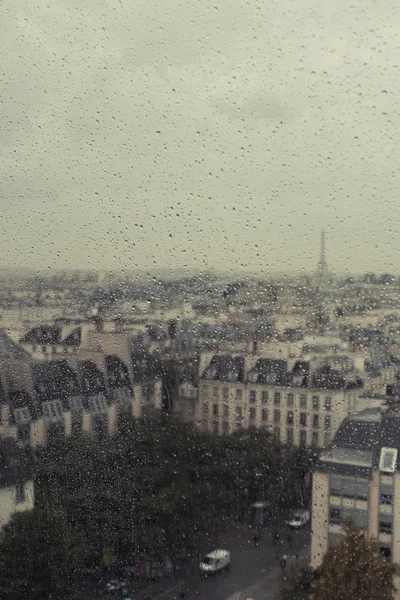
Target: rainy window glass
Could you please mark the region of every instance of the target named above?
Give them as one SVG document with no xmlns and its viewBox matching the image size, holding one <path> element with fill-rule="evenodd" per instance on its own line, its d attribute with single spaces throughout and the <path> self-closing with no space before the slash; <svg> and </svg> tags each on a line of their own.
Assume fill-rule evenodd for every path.
<svg viewBox="0 0 400 600">
<path fill-rule="evenodd" d="M 399 122 L 400 5 L 398 1 L 238 0 L 3 0 L 0 4 L 1 263 L 0 268 L 0 600 L 327 600 L 331 592 L 337 600 L 400 600 L 400 432 L 400 367 Z"/>
</svg>

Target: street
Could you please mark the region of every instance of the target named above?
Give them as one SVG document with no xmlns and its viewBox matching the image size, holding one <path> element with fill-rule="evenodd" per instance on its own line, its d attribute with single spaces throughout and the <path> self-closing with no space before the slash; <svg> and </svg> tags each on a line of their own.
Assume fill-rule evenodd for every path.
<svg viewBox="0 0 400 600">
<path fill-rule="evenodd" d="M 156 586 L 147 588 L 140 596 L 150 600 L 180 600 L 183 591 L 185 600 L 245 600 L 249 597 L 259 600 L 273 600 L 282 575 L 281 567 L 277 558 L 286 553 L 291 556 L 299 555 L 300 559 L 308 555 L 310 534 L 309 529 L 293 531 L 293 540 L 289 544 L 284 533 L 282 542 L 275 543 L 270 533 L 264 533 L 258 547 L 254 546 L 251 535 L 247 529 L 235 530 L 220 538 L 220 547 L 231 551 L 231 565 L 229 570 L 210 577 L 203 577 L 198 573 L 189 578 L 174 585 L 170 582 L 169 587 L 166 583 L 163 592 Z"/>
</svg>

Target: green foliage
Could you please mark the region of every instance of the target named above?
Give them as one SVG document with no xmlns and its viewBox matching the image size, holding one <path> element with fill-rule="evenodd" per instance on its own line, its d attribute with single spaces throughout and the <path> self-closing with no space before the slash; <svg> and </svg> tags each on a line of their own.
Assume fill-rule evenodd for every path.
<svg viewBox="0 0 400 600">
<path fill-rule="evenodd" d="M 289 564 L 285 572 L 285 578 L 281 584 L 277 596 L 277 600 L 309 600 L 315 575 L 312 569 L 300 564 Z"/>
<path fill-rule="evenodd" d="M 335 600 L 339 598 L 355 600 L 392 600 L 394 591 L 393 576 L 398 573 L 398 567 L 394 564 L 379 554 L 377 543 L 368 539 L 358 527 L 350 523 L 346 525 L 346 532 L 340 543 L 327 552 L 320 567 L 316 584 L 313 590 L 313 600 Z"/>
<path fill-rule="evenodd" d="M 205 434 L 169 416 L 137 421 L 123 414 L 118 421 L 119 435 L 99 442 L 84 435 L 75 436 L 42 449 L 37 456 L 38 470 L 36 492 L 37 504 L 47 516 L 57 507 L 65 522 L 68 532 L 85 532 L 85 553 L 79 555 L 81 562 L 102 564 L 105 553 L 112 552 L 118 562 L 132 563 L 141 551 L 156 557 L 192 555 L 215 543 L 218 534 L 226 524 L 244 516 L 251 503 L 263 496 L 283 506 L 298 502 L 297 489 L 299 479 L 310 467 L 313 457 L 306 452 L 282 447 L 276 444 L 265 430 L 250 430 L 223 437 Z M 23 554 L 22 564 L 29 559 Z M 66 580 L 61 573 L 60 580 Z"/>
<path fill-rule="evenodd" d="M 81 532 L 75 529 L 68 524 L 64 514 L 59 510 L 43 510 L 36 507 L 33 511 L 16 514 L 11 521 L 5 528 L 5 538 L 0 547 L 0 597 L 8 600 L 43 599 L 54 597 L 61 598 L 67 596 L 66 591 L 71 589 L 79 577 L 80 571 L 87 555 L 86 539 Z"/>
</svg>

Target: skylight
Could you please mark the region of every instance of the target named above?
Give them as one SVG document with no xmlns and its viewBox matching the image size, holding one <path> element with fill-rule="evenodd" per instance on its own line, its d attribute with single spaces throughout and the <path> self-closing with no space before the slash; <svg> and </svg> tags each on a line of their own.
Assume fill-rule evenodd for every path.
<svg viewBox="0 0 400 600">
<path fill-rule="evenodd" d="M 395 471 L 397 456 L 397 449 L 389 448 L 382 448 L 380 456 L 379 468 L 381 472 L 393 473 Z"/>
</svg>

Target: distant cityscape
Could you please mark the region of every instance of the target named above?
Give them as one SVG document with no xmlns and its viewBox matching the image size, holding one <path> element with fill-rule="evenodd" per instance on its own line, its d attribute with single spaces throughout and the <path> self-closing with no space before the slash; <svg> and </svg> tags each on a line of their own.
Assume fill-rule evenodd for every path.
<svg viewBox="0 0 400 600">
<path fill-rule="evenodd" d="M 259 279 L 252 277 L 236 279 L 206 273 L 178 278 L 76 271 L 50 274 L 3 273 L 0 290 L 0 321 L 1 441 L 6 444 L 5 454 L 20 458 L 22 449 L 34 450 L 83 432 L 99 440 L 118 435 L 118 414 L 128 410 L 135 420 L 167 413 L 203 432 L 225 437 L 247 429 L 262 429 L 283 446 L 315 449 L 319 457 L 312 474 L 310 565 L 318 568 L 327 550 L 338 542 L 348 518 L 377 540 L 382 554 L 400 564 L 400 521 L 395 508 L 400 500 L 400 280 L 398 274 L 366 272 L 357 276 L 337 276 L 329 264 L 329 251 L 322 231 L 319 260 L 314 273 Z M 13 513 L 34 507 L 35 491 L 32 473 L 25 469 L 25 478 L 5 477 L 1 494 L 11 499 L 0 501 L 1 525 L 8 523 Z"/>
</svg>

